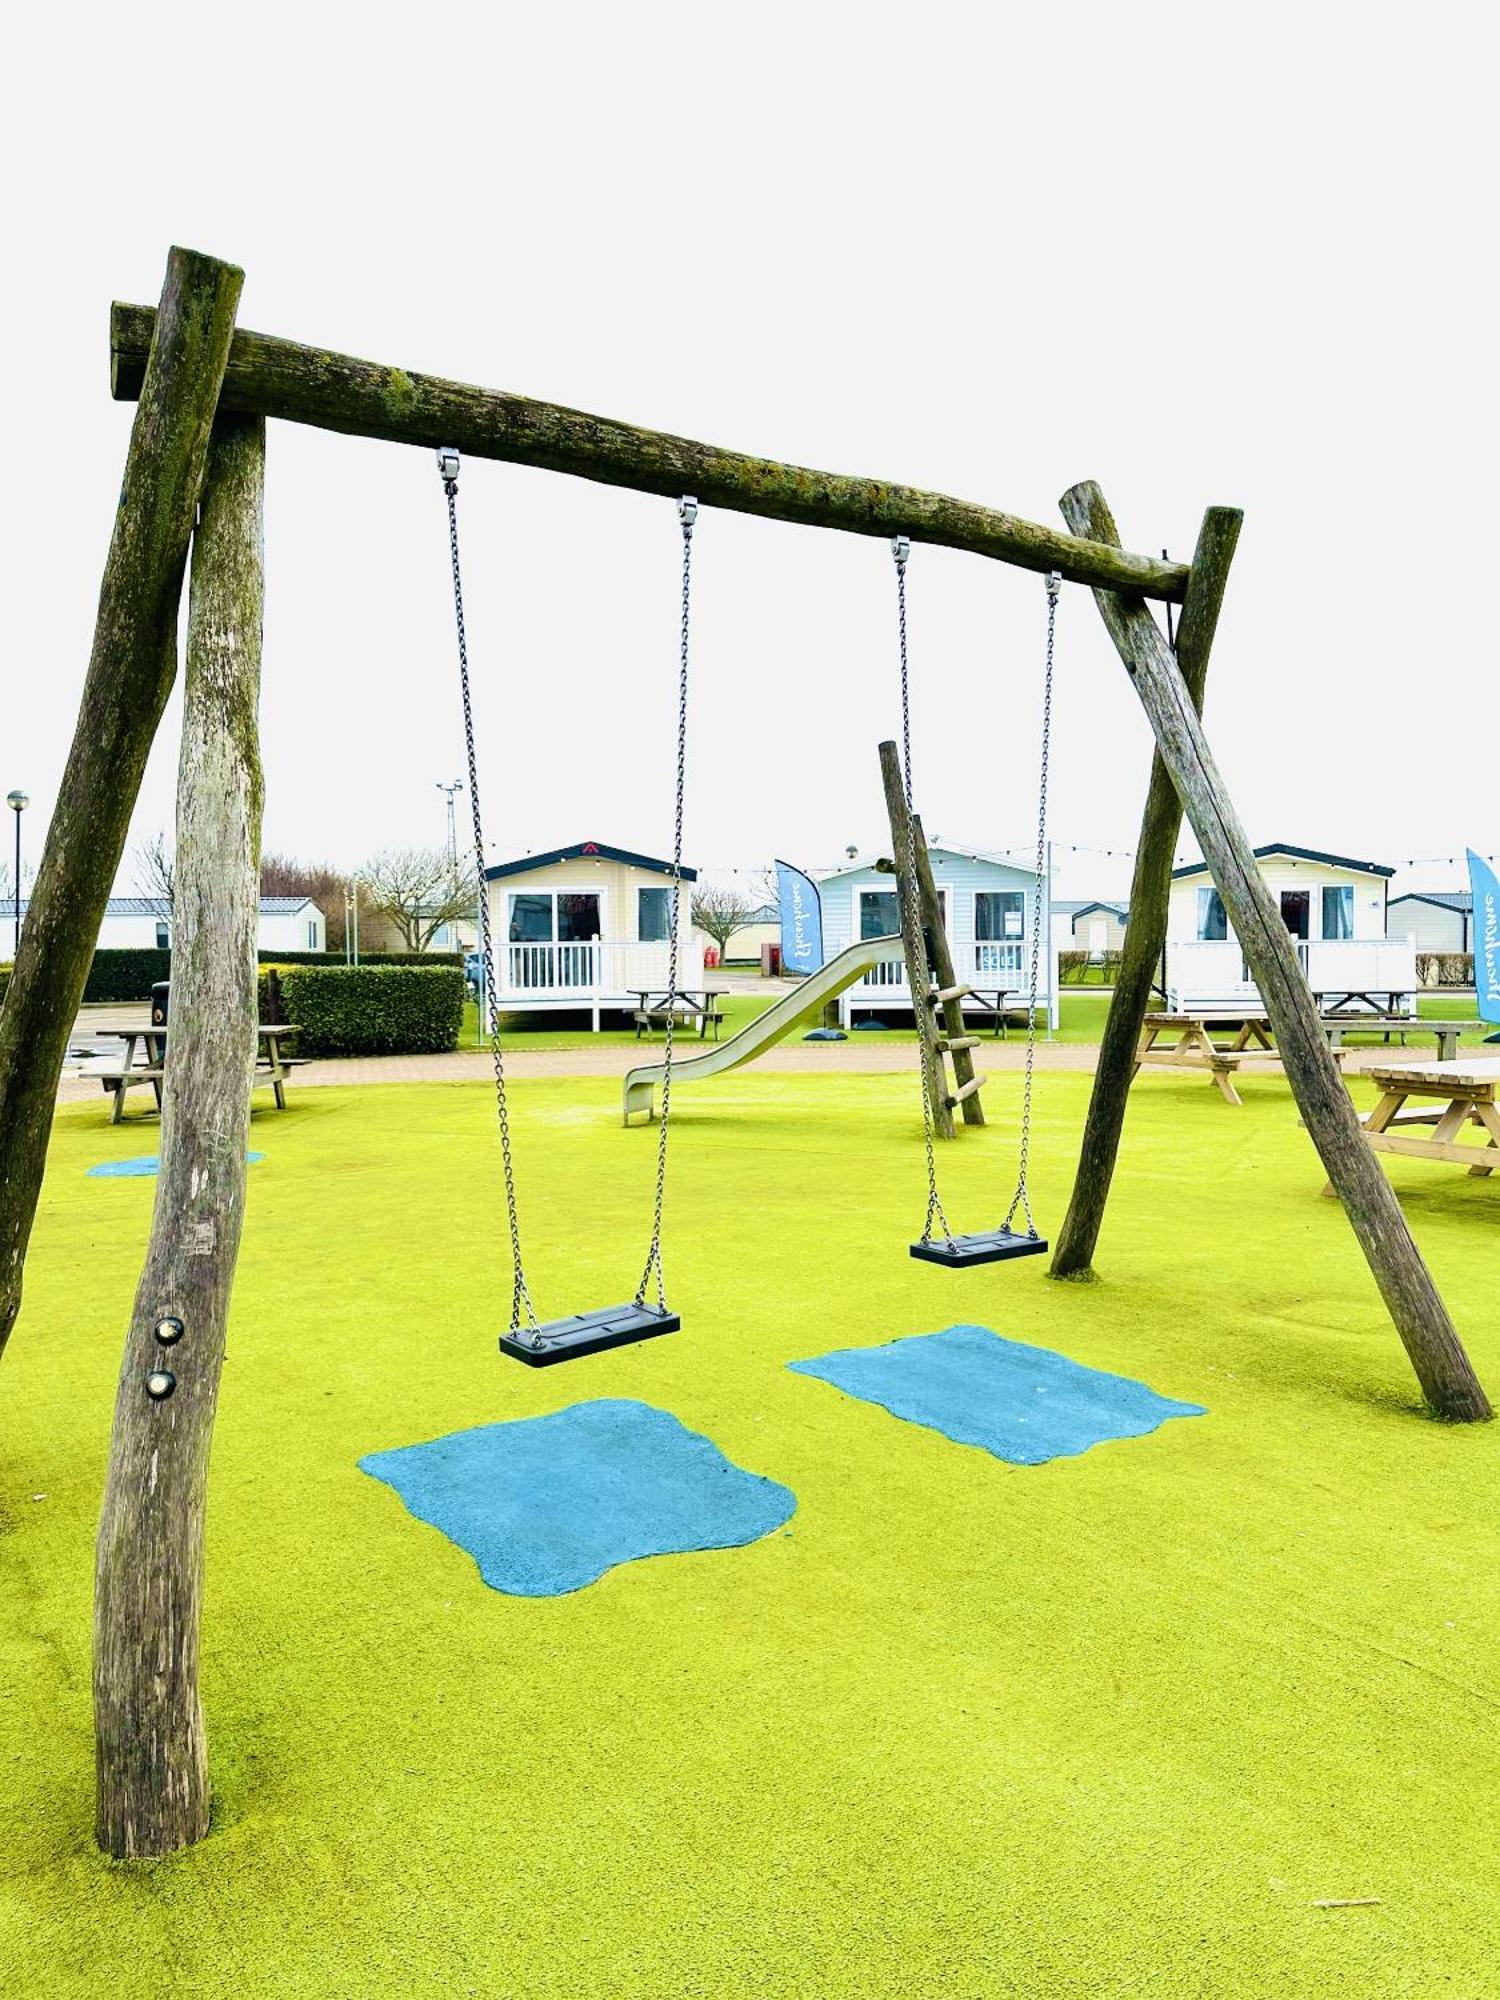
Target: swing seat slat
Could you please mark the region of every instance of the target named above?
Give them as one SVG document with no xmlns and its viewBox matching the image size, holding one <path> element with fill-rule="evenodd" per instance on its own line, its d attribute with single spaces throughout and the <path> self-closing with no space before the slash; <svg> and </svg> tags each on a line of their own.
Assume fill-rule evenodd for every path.
<svg viewBox="0 0 1500 2000">
<path fill-rule="evenodd" d="M 534 1329 L 520 1329 L 499 1336 L 499 1351 L 532 1367 L 543 1367 L 680 1330 L 681 1320 L 677 1314 L 647 1305 L 632 1302 L 547 1322 Z"/>
<path fill-rule="evenodd" d="M 1045 1253 L 1049 1247 L 1047 1241 L 1035 1235 L 1001 1229 L 992 1231 L 916 1242 L 910 1246 L 910 1255 L 914 1258 L 954 1268 L 961 1268 Z"/>
</svg>

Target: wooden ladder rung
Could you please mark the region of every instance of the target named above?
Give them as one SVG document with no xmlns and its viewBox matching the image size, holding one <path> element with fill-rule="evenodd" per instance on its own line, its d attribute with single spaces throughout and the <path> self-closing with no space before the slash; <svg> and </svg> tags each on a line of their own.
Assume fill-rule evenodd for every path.
<svg viewBox="0 0 1500 2000">
<path fill-rule="evenodd" d="M 980 1046 L 980 1038 L 976 1036 L 963 1035 L 961 1036 L 939 1036 L 937 1039 L 939 1048 L 949 1052 L 972 1048 Z"/>
<path fill-rule="evenodd" d="M 984 1076 L 977 1074 L 968 1081 L 958 1086 L 954 1092 L 945 1100 L 950 1108 L 956 1107 L 966 1099 L 980 1090 L 986 1080 Z"/>
<path fill-rule="evenodd" d="M 972 989 L 962 985 L 956 985 L 951 987 L 935 990 L 928 994 L 928 1005 L 936 1005 L 971 994 Z"/>
</svg>

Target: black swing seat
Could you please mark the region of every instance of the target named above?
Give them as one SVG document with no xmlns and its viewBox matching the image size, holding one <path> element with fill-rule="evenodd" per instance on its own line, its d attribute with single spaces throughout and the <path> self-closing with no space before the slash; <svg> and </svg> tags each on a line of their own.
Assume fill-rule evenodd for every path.
<svg viewBox="0 0 1500 2000">
<path fill-rule="evenodd" d="M 534 1367 L 542 1367 L 680 1330 L 681 1320 L 677 1314 L 641 1303 L 631 1302 L 544 1323 L 536 1328 L 514 1330 L 499 1337 L 500 1352 Z"/>
<path fill-rule="evenodd" d="M 1000 1230 L 915 1242 L 910 1247 L 910 1255 L 914 1258 L 954 1268 L 961 1268 L 1045 1253 L 1049 1247 L 1047 1241 L 1034 1234 Z"/>
</svg>

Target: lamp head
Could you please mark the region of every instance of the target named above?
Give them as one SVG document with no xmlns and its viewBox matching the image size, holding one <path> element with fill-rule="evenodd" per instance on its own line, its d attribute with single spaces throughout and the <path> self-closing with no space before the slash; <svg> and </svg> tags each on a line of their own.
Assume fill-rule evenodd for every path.
<svg viewBox="0 0 1500 2000">
<path fill-rule="evenodd" d="M 6 803 L 13 810 L 18 813 L 24 809 L 29 803 L 29 795 L 18 789 L 14 789 L 7 794 Z"/>
</svg>

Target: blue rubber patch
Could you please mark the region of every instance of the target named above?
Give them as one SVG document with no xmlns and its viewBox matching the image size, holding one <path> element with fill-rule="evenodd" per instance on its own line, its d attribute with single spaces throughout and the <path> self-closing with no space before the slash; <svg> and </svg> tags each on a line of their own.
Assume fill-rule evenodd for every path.
<svg viewBox="0 0 1500 2000">
<path fill-rule="evenodd" d="M 360 1469 L 393 1488 L 413 1515 L 435 1527 L 474 1558 L 484 1582 L 497 1591 L 528 1597 L 563 1595 L 581 1589 L 619 1564 L 655 1555 L 747 1545 L 779 1529 L 795 1511 L 796 1498 L 786 1487 L 733 1465 L 710 1439 L 689 1430 L 667 1412 L 630 1399 L 597 1399 L 542 1417 L 493 1424 L 360 1458 Z"/>
<path fill-rule="evenodd" d="M 978 1325 L 957 1325 L 935 1334 L 903 1338 L 876 1347 L 845 1349 L 788 1365 L 792 1371 L 825 1380 L 860 1400 L 875 1403 L 900 1418 L 937 1431 L 956 1442 L 976 1446 L 1008 1462 L 1028 1466 L 1083 1453 L 1100 1442 L 1146 1435 L 1170 1418 L 1207 1414 L 1202 1406 L 1166 1399 L 1138 1381 L 1088 1368 L 1054 1352 L 1005 1339 Z"/>
<path fill-rule="evenodd" d="M 159 1171 L 159 1156 L 150 1155 L 100 1163 L 86 1170 L 88 1177 L 154 1177 Z M 265 1158 L 263 1154 L 251 1151 L 246 1154 L 247 1163 L 256 1163 Z"/>
</svg>

